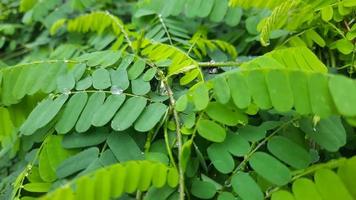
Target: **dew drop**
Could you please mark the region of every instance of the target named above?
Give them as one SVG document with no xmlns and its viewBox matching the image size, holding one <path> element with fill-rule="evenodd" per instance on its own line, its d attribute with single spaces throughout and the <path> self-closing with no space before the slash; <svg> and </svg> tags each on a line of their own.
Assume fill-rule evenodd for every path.
<svg viewBox="0 0 356 200">
<path fill-rule="evenodd" d="M 63 94 L 67 95 L 71 94 L 71 90 L 67 89 L 69 88 L 64 88 L 62 91 Z"/>
<path fill-rule="evenodd" d="M 123 89 L 119 88 L 121 87 L 116 86 L 112 86 L 111 89 L 111 93 L 114 95 L 119 95 L 123 93 Z"/>
</svg>

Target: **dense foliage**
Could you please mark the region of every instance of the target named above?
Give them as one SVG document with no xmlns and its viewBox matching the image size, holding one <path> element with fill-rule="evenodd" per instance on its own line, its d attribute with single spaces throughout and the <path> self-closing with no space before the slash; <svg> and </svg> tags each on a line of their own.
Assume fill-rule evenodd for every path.
<svg viewBox="0 0 356 200">
<path fill-rule="evenodd" d="M 255 200 L 349 200 L 356 199 L 356 74 L 356 0 L 115 0 L 0 0 L 0 199 L 97 200 L 121 199 L 168 200 L 182 199 Z"/>
</svg>

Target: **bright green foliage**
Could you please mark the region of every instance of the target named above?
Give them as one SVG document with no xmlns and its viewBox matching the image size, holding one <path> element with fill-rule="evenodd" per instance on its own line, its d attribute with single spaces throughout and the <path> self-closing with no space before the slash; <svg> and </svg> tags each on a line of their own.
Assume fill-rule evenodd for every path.
<svg viewBox="0 0 356 200">
<path fill-rule="evenodd" d="M 350 166 L 354 166 L 355 157 L 354 157 L 346 161 L 342 160 L 338 161 L 341 163 L 338 166 L 338 174 L 333 171 L 333 170 L 325 168 L 316 168 L 311 172 L 315 171 L 314 176 L 314 181 L 306 178 L 299 178 L 293 182 L 292 188 L 293 194 L 286 191 L 282 191 L 278 191 L 272 194 L 272 199 L 279 199 L 281 195 L 290 196 L 288 197 L 293 199 L 293 195 L 296 200 L 303 199 L 321 199 L 325 200 L 338 199 L 349 199 L 351 200 L 355 198 L 353 194 L 354 189 L 350 187 L 353 183 L 345 181 L 342 177 L 346 175 L 353 176 L 356 168 L 350 168 Z M 285 194 L 280 194 L 282 192 Z M 342 174 L 342 176 L 339 175 Z"/>
<path fill-rule="evenodd" d="M 169 168 L 163 164 L 146 161 L 132 161 L 127 163 L 118 164 L 103 168 L 88 175 L 83 176 L 68 185 L 58 189 L 41 198 L 42 199 L 64 198 L 67 199 L 82 199 L 87 196 L 91 198 L 95 197 L 103 200 L 107 199 L 120 197 L 125 192 L 130 193 L 139 188 L 142 191 L 147 190 L 151 184 L 156 187 L 161 187 L 166 184 L 174 188 L 178 183 L 176 178 L 177 174 L 168 172 L 176 169 Z M 135 180 L 140 181 L 141 183 L 148 183 L 140 186 Z M 92 196 L 87 195 L 89 190 Z M 147 168 L 151 168 L 154 170 L 147 170 Z M 118 188 L 124 187 L 121 191 Z"/>
<path fill-rule="evenodd" d="M 0 4 L 0 199 L 85 199 L 90 200 L 125 199 L 162 200 L 206 199 L 229 200 L 292 200 L 355 199 L 355 140 L 356 114 L 355 49 L 356 27 L 354 17 L 356 4 L 354 0 L 142 0 L 135 1 L 89 0 L 3 0 Z"/>
</svg>

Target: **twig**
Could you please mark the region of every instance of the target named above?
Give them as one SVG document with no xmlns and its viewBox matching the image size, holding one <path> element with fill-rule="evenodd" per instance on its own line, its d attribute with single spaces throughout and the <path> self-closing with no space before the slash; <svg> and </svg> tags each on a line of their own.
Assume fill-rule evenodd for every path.
<svg viewBox="0 0 356 200">
<path fill-rule="evenodd" d="M 169 85 L 166 79 L 163 78 L 162 80 L 167 91 L 169 98 L 170 102 L 170 106 L 172 107 L 173 116 L 175 121 L 176 126 L 176 130 L 178 149 L 178 161 L 179 181 L 179 200 L 184 200 L 185 193 L 184 192 L 184 172 L 182 164 L 181 155 L 182 157 L 182 138 L 180 128 L 180 120 L 177 111 L 174 109 L 175 105 L 175 101 L 172 90 Z M 161 76 L 163 76 L 162 72 L 161 74 L 160 72 Z"/>
<path fill-rule="evenodd" d="M 166 24 L 165 24 L 161 14 L 158 14 L 158 16 L 159 20 L 163 27 L 165 32 L 166 32 L 170 45 L 173 45 L 173 43 L 169 32 L 167 28 Z"/>
<path fill-rule="evenodd" d="M 135 52 L 133 47 L 132 42 L 129 37 L 128 34 L 125 29 L 123 24 L 121 23 L 120 22 L 118 18 L 110 13 L 111 12 L 106 11 L 106 13 L 113 21 L 118 28 L 119 26 L 119 28 L 123 34 L 126 40 L 132 51 L 133 52 Z"/>
<path fill-rule="evenodd" d="M 197 64 L 201 67 L 224 67 L 235 66 L 239 66 L 243 63 L 241 62 L 237 62 L 232 61 L 228 62 L 200 62 Z"/>
<path fill-rule="evenodd" d="M 70 63 L 74 64 L 81 63 L 83 62 L 72 60 L 43 60 L 39 61 L 35 61 L 27 63 L 21 63 L 16 65 L 4 67 L 5 68 L 0 69 L 0 71 L 4 71 L 12 69 L 19 67 L 29 66 L 32 65 L 41 64 L 45 64 L 62 63 L 60 62 L 66 63 Z"/>
</svg>

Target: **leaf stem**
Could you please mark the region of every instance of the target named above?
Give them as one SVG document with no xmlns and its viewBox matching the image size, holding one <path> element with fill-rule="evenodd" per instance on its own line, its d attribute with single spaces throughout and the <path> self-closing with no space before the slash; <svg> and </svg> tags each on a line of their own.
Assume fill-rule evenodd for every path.
<svg viewBox="0 0 356 200">
<path fill-rule="evenodd" d="M 184 200 L 185 196 L 184 190 L 185 186 L 184 181 L 184 171 L 183 169 L 181 155 L 182 157 L 182 137 L 180 127 L 180 120 L 178 114 L 178 112 L 174 109 L 175 107 L 175 100 L 173 94 L 173 92 L 168 83 L 166 79 L 162 79 L 163 82 L 168 94 L 171 108 L 172 108 L 173 116 L 176 126 L 176 132 L 178 148 L 178 161 L 179 181 L 179 200 Z M 161 76 L 163 76 L 162 72 L 161 74 L 160 72 Z"/>
<path fill-rule="evenodd" d="M 231 62 L 200 62 L 197 64 L 201 67 L 226 67 L 235 66 L 239 66 L 244 62 L 233 61 L 229 61 Z"/>
</svg>

